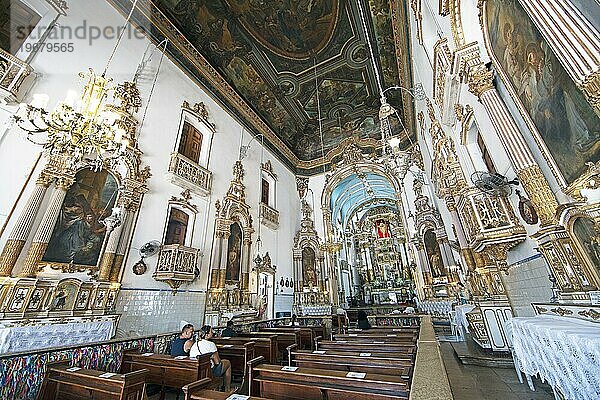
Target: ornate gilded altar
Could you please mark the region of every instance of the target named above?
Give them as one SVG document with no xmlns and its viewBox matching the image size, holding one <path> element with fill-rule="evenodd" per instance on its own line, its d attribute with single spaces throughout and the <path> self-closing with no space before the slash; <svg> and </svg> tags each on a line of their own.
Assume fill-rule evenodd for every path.
<svg viewBox="0 0 600 400">
<path fill-rule="evenodd" d="M 210 287 L 207 299 L 206 317 L 217 321 L 224 312 L 231 313 L 250 309 L 252 305 L 252 297 L 249 291 L 249 275 L 251 259 L 251 237 L 254 231 L 252 218 L 249 212 L 250 208 L 245 199 L 245 187 L 243 183 L 244 171 L 242 162 L 238 160 L 233 167 L 233 177 L 228 191 L 220 203 L 217 199 L 216 206 L 216 225 L 211 263 Z"/>
</svg>

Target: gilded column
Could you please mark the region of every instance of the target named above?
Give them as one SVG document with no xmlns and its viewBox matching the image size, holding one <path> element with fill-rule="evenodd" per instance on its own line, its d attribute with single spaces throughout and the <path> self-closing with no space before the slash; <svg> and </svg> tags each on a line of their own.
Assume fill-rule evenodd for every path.
<svg viewBox="0 0 600 400">
<path fill-rule="evenodd" d="M 536 162 L 529 148 L 512 117 L 494 86 L 492 73 L 479 59 L 478 54 L 470 60 L 475 61 L 468 69 L 468 78 L 469 90 L 478 97 L 485 108 L 496 130 L 510 160 L 517 173 L 520 182 L 523 186 L 538 214 L 542 226 L 548 226 L 556 223 L 556 211 L 558 203 L 545 177 Z"/>
<path fill-rule="evenodd" d="M 223 238 L 221 233 L 217 232 L 216 237 L 215 246 L 213 250 L 212 258 L 211 263 L 211 288 L 216 288 L 219 286 L 219 282 L 220 278 L 219 277 L 221 256 L 223 243 Z"/>
<path fill-rule="evenodd" d="M 113 260 L 110 276 L 110 282 L 118 282 L 120 278 L 122 268 L 125 256 L 129 247 L 129 243 L 131 236 L 134 223 L 136 218 L 137 208 L 131 207 L 125 211 L 125 212 L 121 229 Z M 116 236 L 115 233 L 112 234 Z"/>
<path fill-rule="evenodd" d="M 251 260 L 251 243 L 252 243 L 250 239 L 244 239 L 243 243 L 241 273 L 240 288 L 247 291 L 249 282 L 249 268 Z"/>
<path fill-rule="evenodd" d="M 101 254 L 101 259 L 99 265 L 98 281 L 110 281 L 112 271 L 116 255 L 116 253 L 122 234 L 124 225 L 128 218 L 128 211 L 123 211 L 122 217 L 122 222 L 111 231 L 108 226 L 105 234 L 109 235 L 107 241 L 103 254 Z"/>
<path fill-rule="evenodd" d="M 598 115 L 600 115 L 600 33 L 583 15 L 573 4 L 573 0 L 519 0 L 521 4 L 571 78 L 582 91 Z"/>
<path fill-rule="evenodd" d="M 221 250 L 220 262 L 219 271 L 218 288 L 225 288 L 226 275 L 228 259 L 228 235 L 224 235 L 222 239 Z"/>
<path fill-rule="evenodd" d="M 31 194 L 14 227 L 6 243 L 0 256 L 0 276 L 10 276 L 18 258 L 29 235 L 36 216 L 39 210 L 46 192 L 51 182 L 51 178 L 42 173 L 36 182 L 34 190 Z"/>
<path fill-rule="evenodd" d="M 62 178 L 58 180 L 55 188 L 51 196 L 49 204 L 38 227 L 26 257 L 22 271 L 19 274 L 20 277 L 35 277 L 37 272 L 38 264 L 41 260 L 45 252 L 52 234 L 52 232 L 59 215 L 62 203 L 66 195 L 68 188 L 73 184 L 73 178 Z"/>
</svg>

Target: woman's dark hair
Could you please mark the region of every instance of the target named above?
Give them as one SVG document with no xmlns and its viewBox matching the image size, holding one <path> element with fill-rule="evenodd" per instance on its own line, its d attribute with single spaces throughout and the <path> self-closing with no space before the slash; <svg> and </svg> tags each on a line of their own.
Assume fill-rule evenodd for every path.
<svg viewBox="0 0 600 400">
<path fill-rule="evenodd" d="M 200 333 L 200 338 L 203 339 L 206 337 L 211 330 L 213 328 L 209 325 L 204 325 L 200 330 L 199 335 Z"/>
<path fill-rule="evenodd" d="M 359 310 L 357 313 L 357 319 L 360 320 L 368 320 L 366 312 L 362 310 Z"/>
<path fill-rule="evenodd" d="M 187 329 L 192 328 L 193 330 L 193 325 L 191 324 L 187 324 L 183 326 L 181 330 L 181 333 L 184 333 Z"/>
<path fill-rule="evenodd" d="M 233 328 L 234 324 L 233 320 L 228 320 L 227 323 L 227 327 L 229 328 Z"/>
</svg>

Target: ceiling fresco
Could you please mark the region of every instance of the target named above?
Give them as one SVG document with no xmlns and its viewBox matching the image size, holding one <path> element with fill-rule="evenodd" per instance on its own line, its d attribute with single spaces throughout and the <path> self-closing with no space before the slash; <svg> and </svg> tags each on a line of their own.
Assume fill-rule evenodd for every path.
<svg viewBox="0 0 600 400">
<path fill-rule="evenodd" d="M 327 162 L 327 154 L 335 150 L 346 137 L 355 136 L 370 142 L 380 137 L 378 126 L 379 93 L 375 72 L 372 67 L 356 0 L 152 0 L 153 14 L 149 19 L 156 30 L 153 34 L 158 41 L 162 33 L 172 41 L 176 32 L 184 37 L 186 46 L 170 46 L 170 55 L 212 92 L 256 134 L 269 130 L 265 138 L 297 173 L 316 173 L 319 166 Z M 403 0 L 359 0 L 368 11 L 367 22 L 383 87 L 398 86 L 411 87 L 406 17 L 406 5 Z M 405 119 L 405 124 L 413 133 L 412 103 L 398 91 L 391 91 L 387 93 L 389 101 Z M 220 78 L 235 92 L 228 93 L 218 86 Z M 210 65 L 206 68 L 194 66 L 200 56 Z M 188 53 L 191 45 L 200 55 L 195 58 Z M 319 108 L 321 115 L 322 133 L 319 127 Z M 127 0 L 111 0 L 118 5 Z M 253 113 L 257 118 L 248 118 Z"/>
</svg>

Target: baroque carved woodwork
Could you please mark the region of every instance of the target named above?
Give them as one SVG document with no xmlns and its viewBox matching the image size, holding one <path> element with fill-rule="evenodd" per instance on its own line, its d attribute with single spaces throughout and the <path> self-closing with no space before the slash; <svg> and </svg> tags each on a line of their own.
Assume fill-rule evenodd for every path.
<svg viewBox="0 0 600 400">
<path fill-rule="evenodd" d="M 230 183 L 229 189 L 223 199 L 215 202 L 216 215 L 215 226 L 215 233 L 213 241 L 213 253 L 211 259 L 210 289 L 207 303 L 210 310 L 231 310 L 249 308 L 251 303 L 251 297 L 248 291 L 249 285 L 249 274 L 251 258 L 250 253 L 251 237 L 254 232 L 253 221 L 250 212 L 250 207 L 246 202 L 245 186 L 243 182 L 245 171 L 241 161 L 237 160 L 233 167 L 233 178 Z M 239 247 L 231 248 L 229 239 L 232 233 L 232 225 L 237 223 L 241 231 Z M 235 253 L 235 259 L 239 259 L 239 271 L 235 274 L 230 274 L 231 280 L 227 282 L 227 268 L 232 268 L 228 260 L 233 259 Z"/>
</svg>

